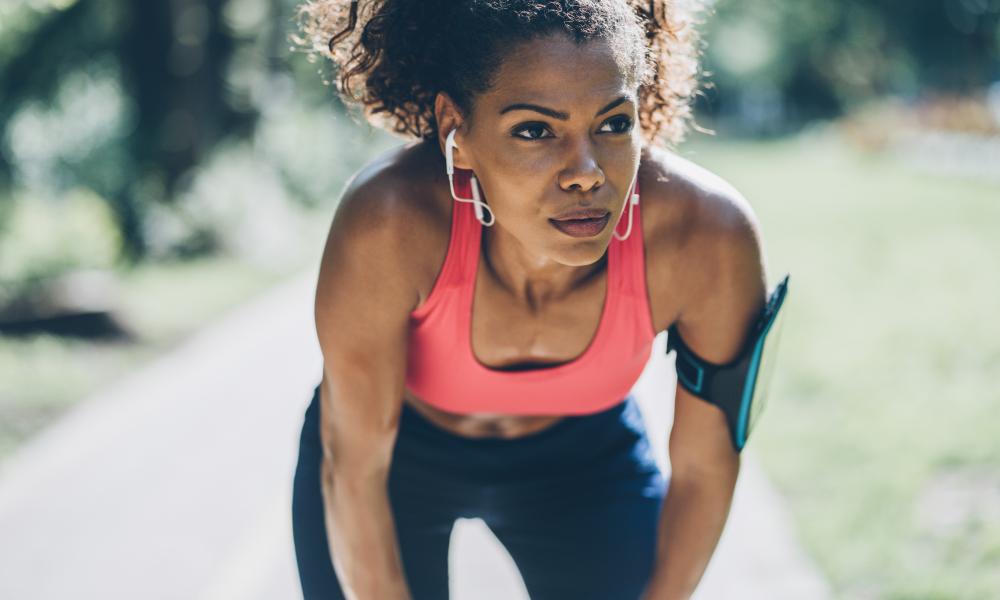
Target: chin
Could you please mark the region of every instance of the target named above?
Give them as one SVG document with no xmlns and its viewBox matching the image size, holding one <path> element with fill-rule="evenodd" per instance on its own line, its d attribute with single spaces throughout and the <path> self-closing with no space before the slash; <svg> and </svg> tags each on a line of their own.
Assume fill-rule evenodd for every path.
<svg viewBox="0 0 1000 600">
<path fill-rule="evenodd" d="M 609 246 L 609 241 L 598 238 L 579 240 L 561 248 L 552 255 L 558 262 L 567 266 L 584 266 L 596 263 L 602 259 Z"/>
</svg>

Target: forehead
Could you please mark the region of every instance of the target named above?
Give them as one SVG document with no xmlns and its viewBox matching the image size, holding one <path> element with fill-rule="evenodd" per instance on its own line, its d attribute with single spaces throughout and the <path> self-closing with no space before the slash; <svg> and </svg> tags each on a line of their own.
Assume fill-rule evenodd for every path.
<svg viewBox="0 0 1000 600">
<path fill-rule="evenodd" d="M 636 90 L 632 88 L 626 67 L 615 54 L 608 40 L 596 39 L 578 44 L 564 34 L 558 33 L 518 44 L 505 57 L 495 77 L 493 88 L 480 97 L 481 108 L 490 108 L 494 115 L 499 108 L 512 102 L 530 101 L 557 109 L 568 109 L 572 106 L 602 105 L 620 94 L 628 95 L 634 99 Z M 578 116 L 571 110 L 572 117 Z"/>
</svg>

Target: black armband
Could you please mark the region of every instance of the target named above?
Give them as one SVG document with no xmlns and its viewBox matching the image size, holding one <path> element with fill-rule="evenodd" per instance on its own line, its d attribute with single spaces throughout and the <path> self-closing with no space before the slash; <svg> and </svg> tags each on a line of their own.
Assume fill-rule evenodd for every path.
<svg viewBox="0 0 1000 600">
<path fill-rule="evenodd" d="M 757 420 L 764 409 L 771 373 L 773 369 L 782 320 L 778 317 L 787 292 L 789 276 L 786 274 L 769 296 L 765 305 L 753 326 L 738 356 L 728 363 L 720 365 L 710 363 L 695 354 L 681 338 L 674 324 L 668 330 L 667 353 L 676 350 L 676 366 L 678 383 L 690 393 L 718 407 L 724 412 L 734 449 L 738 452 L 742 450 Z"/>
</svg>

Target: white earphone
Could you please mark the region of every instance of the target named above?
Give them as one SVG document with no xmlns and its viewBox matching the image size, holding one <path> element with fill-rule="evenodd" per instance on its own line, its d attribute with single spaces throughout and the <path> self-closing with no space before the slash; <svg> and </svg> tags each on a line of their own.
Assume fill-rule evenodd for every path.
<svg viewBox="0 0 1000 600">
<path fill-rule="evenodd" d="M 637 170 L 633 177 L 632 183 L 629 190 L 629 195 L 626 199 L 626 205 L 628 209 L 628 224 L 625 236 L 619 237 L 617 233 L 617 221 L 613 233 L 613 235 L 619 240 L 623 241 L 629 237 L 632 227 L 632 223 L 633 207 L 639 203 L 639 195 L 636 191 L 636 182 L 638 174 Z M 621 217 L 619 217 L 620 222 Z"/>
<path fill-rule="evenodd" d="M 454 184 L 454 165 L 453 150 L 458 147 L 454 140 L 456 129 L 452 129 L 448 135 L 446 141 L 446 169 L 449 179 L 449 184 L 451 195 L 455 200 L 474 203 L 476 215 L 477 219 L 485 226 L 491 226 L 495 221 L 494 215 L 489 207 L 481 198 L 477 178 L 472 174 L 470 182 L 473 198 L 461 198 L 455 193 Z M 490 218 L 489 222 L 485 222 L 483 217 L 484 209 L 490 213 Z"/>
</svg>

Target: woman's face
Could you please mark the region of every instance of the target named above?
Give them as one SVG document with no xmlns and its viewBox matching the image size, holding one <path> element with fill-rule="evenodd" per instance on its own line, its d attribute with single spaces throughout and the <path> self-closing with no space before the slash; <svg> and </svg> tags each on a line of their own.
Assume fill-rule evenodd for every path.
<svg viewBox="0 0 1000 600">
<path fill-rule="evenodd" d="M 578 45 L 561 33 L 520 44 L 507 56 L 498 73 L 493 88 L 476 99 L 470 128 L 462 127 L 455 136 L 466 164 L 476 173 L 496 220 L 494 225 L 519 241 L 527 251 L 573 267 L 596 262 L 606 250 L 637 169 L 642 142 L 637 121 L 637 90 L 622 66 L 616 62 L 608 43 L 599 39 Z M 569 211 L 582 208 L 607 210 L 611 213 L 604 228 L 594 236 L 574 237 L 558 229 L 549 221 Z"/>
</svg>

